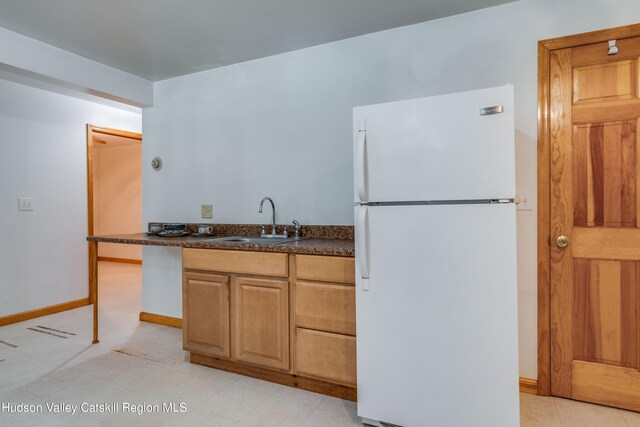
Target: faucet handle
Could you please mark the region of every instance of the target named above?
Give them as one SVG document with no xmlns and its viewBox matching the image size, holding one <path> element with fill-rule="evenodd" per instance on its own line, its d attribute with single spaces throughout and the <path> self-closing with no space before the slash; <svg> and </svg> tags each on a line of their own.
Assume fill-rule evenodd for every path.
<svg viewBox="0 0 640 427">
<path fill-rule="evenodd" d="M 293 220 L 292 222 L 295 227 L 295 236 L 296 238 L 300 237 L 300 224 L 297 220 Z"/>
<path fill-rule="evenodd" d="M 264 225 L 262 225 L 261 235 L 266 235 L 266 226 Z"/>
<path fill-rule="evenodd" d="M 283 234 L 286 239 L 288 236 L 288 226 L 285 225 L 284 227 L 284 231 Z"/>
</svg>

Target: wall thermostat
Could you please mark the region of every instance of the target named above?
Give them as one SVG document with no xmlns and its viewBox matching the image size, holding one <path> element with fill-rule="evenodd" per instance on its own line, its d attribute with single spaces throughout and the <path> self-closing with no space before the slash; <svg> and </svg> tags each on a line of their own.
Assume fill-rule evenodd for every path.
<svg viewBox="0 0 640 427">
<path fill-rule="evenodd" d="M 162 161 L 160 157 L 156 157 L 152 160 L 151 164 L 152 168 L 156 171 L 159 171 L 162 167 Z"/>
</svg>

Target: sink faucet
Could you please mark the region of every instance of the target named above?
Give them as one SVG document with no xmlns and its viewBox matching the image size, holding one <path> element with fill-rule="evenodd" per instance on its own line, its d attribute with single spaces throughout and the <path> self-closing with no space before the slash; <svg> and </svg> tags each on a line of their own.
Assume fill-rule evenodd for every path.
<svg viewBox="0 0 640 427">
<path fill-rule="evenodd" d="M 263 205 L 266 200 L 267 200 L 271 203 L 272 209 L 272 227 L 271 234 L 274 235 L 276 234 L 276 222 L 275 215 L 276 215 L 274 202 L 273 201 L 270 197 L 264 197 L 261 202 L 260 205 L 259 209 L 259 213 L 263 213 Z"/>
</svg>

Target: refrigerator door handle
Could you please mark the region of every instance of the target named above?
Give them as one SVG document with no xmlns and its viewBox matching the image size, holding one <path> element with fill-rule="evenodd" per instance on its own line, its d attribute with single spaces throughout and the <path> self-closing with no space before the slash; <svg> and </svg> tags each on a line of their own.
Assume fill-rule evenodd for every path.
<svg viewBox="0 0 640 427">
<path fill-rule="evenodd" d="M 359 211 L 358 220 L 358 255 L 359 266 L 361 278 L 366 280 L 363 283 L 362 290 L 369 290 L 368 286 L 369 272 L 368 252 L 367 248 L 368 244 L 367 239 L 367 235 L 368 207 L 362 206 Z"/>
<path fill-rule="evenodd" d="M 359 200 L 362 202 L 366 202 L 368 198 L 366 190 L 366 166 L 365 162 L 366 142 L 366 130 L 362 127 L 358 132 L 358 140 L 356 150 L 357 159 L 356 157 L 357 173 L 357 188 Z"/>
</svg>

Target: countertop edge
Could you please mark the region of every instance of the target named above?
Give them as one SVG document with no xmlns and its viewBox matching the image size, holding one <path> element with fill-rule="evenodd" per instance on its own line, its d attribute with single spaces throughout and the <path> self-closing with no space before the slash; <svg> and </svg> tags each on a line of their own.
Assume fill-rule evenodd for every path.
<svg viewBox="0 0 640 427">
<path fill-rule="evenodd" d="M 86 240 L 90 242 L 124 244 L 147 246 L 168 247 L 178 247 L 194 249 L 210 249 L 265 252 L 286 253 L 310 255 L 317 255 L 351 257 L 355 257 L 355 250 L 353 247 L 353 240 L 327 239 L 313 239 L 303 240 L 296 242 L 276 245 L 270 244 L 254 244 L 219 242 L 197 240 L 193 241 L 186 241 L 178 239 L 165 239 L 161 240 L 138 238 L 136 234 L 131 236 L 87 236 Z M 344 247 L 344 244 L 351 247 Z"/>
</svg>

